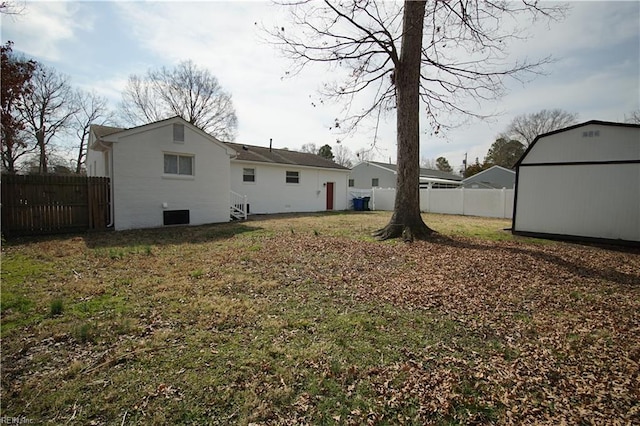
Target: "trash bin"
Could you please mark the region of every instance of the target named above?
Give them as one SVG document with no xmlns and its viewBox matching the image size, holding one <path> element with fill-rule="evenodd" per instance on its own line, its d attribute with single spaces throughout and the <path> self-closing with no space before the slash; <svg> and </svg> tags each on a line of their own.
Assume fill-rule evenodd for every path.
<svg viewBox="0 0 640 426">
<path fill-rule="evenodd" d="M 370 210 L 369 206 L 369 202 L 371 197 L 363 197 L 363 211 L 368 211 Z"/>
<path fill-rule="evenodd" d="M 364 199 L 362 198 L 353 198 L 353 206 L 355 211 L 363 211 L 364 209 Z"/>
</svg>

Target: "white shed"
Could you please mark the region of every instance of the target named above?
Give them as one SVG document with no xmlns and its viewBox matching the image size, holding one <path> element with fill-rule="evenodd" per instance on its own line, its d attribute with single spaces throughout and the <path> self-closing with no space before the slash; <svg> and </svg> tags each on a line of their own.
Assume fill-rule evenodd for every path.
<svg viewBox="0 0 640 426">
<path fill-rule="evenodd" d="M 516 165 L 516 188 L 512 229 L 514 234 L 554 238 L 602 241 L 640 245 L 640 125 L 597 121 L 593 120 L 538 136 L 527 149 Z"/>
</svg>

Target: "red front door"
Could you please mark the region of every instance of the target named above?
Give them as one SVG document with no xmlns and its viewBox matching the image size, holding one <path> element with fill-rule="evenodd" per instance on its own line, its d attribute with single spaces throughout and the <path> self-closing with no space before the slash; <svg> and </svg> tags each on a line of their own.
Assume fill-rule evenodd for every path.
<svg viewBox="0 0 640 426">
<path fill-rule="evenodd" d="M 334 183 L 332 182 L 327 182 L 326 185 L 326 210 L 333 210 L 334 206 Z"/>
</svg>

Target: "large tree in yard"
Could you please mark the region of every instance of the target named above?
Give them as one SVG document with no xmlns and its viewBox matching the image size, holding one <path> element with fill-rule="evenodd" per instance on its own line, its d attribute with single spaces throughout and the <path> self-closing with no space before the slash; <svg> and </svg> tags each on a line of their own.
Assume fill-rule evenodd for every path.
<svg viewBox="0 0 640 426">
<path fill-rule="evenodd" d="M 327 97 L 346 100 L 346 117 L 335 122 L 340 129 L 352 129 L 368 117 L 376 117 L 382 112 L 395 111 L 397 136 L 397 178 L 394 211 L 389 223 L 374 234 L 381 239 L 401 237 L 406 241 L 428 238 L 433 231 L 423 222 L 419 206 L 419 156 L 421 104 L 433 134 L 438 133 L 449 126 L 445 118 L 449 113 L 482 117 L 469 106 L 469 98 L 477 105 L 482 101 L 498 97 L 504 90 L 504 77 L 518 77 L 535 72 L 550 59 L 511 63 L 507 58 L 506 41 L 522 34 L 517 30 L 510 31 L 515 21 L 509 21 L 521 13 L 529 13 L 532 19 L 538 16 L 559 17 L 564 10 L 562 6 L 524 2 L 467 0 L 386 2 L 349 0 L 334 3 L 327 0 L 323 2 L 311 1 L 295 1 L 285 4 L 291 12 L 292 28 L 280 26 L 269 32 L 274 43 L 294 61 L 294 74 L 310 63 L 320 62 L 335 66 L 332 75 L 343 76 L 337 82 L 325 85 L 323 92 Z M 368 99 L 365 107 L 360 107 L 355 97 Z"/>
</svg>

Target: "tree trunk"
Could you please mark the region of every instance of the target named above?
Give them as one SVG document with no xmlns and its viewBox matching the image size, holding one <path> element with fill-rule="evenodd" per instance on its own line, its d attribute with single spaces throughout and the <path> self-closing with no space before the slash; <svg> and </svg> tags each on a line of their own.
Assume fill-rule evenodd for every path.
<svg viewBox="0 0 640 426">
<path fill-rule="evenodd" d="M 397 171 L 396 194 L 393 214 L 389 223 L 383 228 L 373 234 L 380 239 L 385 239 L 401 237 L 406 241 L 412 241 L 416 239 L 425 239 L 434 232 L 423 222 L 420 211 L 419 184 L 419 93 L 423 24 L 425 12 L 425 1 L 405 1 L 403 20 L 403 34 L 399 61 L 395 70 L 395 83 L 397 107 Z"/>
<path fill-rule="evenodd" d="M 38 130 L 36 135 L 37 145 L 39 148 L 39 174 L 48 174 L 48 168 L 46 152 L 44 126 L 42 126 L 40 130 Z"/>
</svg>

